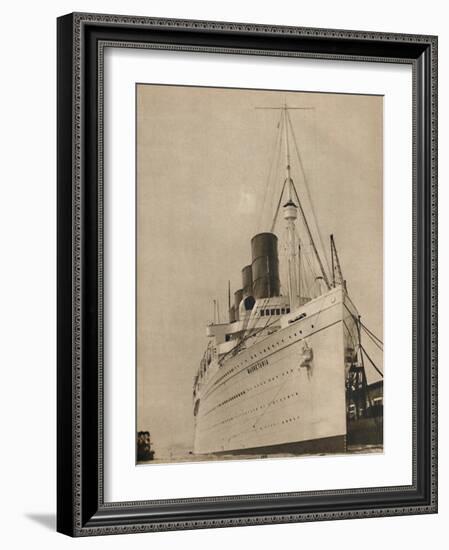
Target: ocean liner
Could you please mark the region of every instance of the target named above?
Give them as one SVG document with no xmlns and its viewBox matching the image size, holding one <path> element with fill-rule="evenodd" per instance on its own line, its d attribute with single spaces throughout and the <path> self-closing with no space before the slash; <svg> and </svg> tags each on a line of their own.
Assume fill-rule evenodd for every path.
<svg viewBox="0 0 449 550">
<path fill-rule="evenodd" d="M 367 387 L 360 336 L 362 324 L 357 310 L 350 298 L 342 272 L 334 239 L 330 237 L 330 267 L 318 248 L 292 173 L 291 152 L 297 153 L 297 166 L 303 167 L 288 106 L 279 106 L 280 116 L 278 125 L 279 155 L 285 158 L 285 171 L 279 182 L 281 189 L 270 231 L 260 233 L 251 238 L 251 263 L 242 269 L 242 287 L 234 293 L 234 302 L 232 306 L 228 288 L 229 320 L 224 323 L 216 320 L 207 326 L 208 343 L 194 380 L 193 393 L 193 411 L 195 424 L 194 453 L 252 454 L 322 452 L 341 452 L 347 449 L 348 418 L 360 417 L 368 406 L 365 391 L 362 405 L 351 397 Z M 282 257 L 280 262 L 280 238 L 275 234 L 276 226 L 283 224 Z"/>
</svg>

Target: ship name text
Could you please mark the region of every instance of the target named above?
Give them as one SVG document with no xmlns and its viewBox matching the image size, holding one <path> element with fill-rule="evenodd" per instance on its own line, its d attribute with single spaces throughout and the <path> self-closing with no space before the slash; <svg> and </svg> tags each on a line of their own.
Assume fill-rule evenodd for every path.
<svg viewBox="0 0 449 550">
<path fill-rule="evenodd" d="M 268 365 L 269 363 L 270 362 L 266 359 L 264 359 L 247 368 L 248 375 L 255 371 Z"/>
</svg>

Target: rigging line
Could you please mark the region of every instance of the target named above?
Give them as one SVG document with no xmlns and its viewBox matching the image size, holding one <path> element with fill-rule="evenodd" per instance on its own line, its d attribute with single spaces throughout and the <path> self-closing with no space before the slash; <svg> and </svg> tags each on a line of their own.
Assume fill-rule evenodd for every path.
<svg viewBox="0 0 449 550">
<path fill-rule="evenodd" d="M 279 143 L 279 147 L 277 159 L 275 168 L 274 175 L 276 175 L 280 174 L 281 159 L 282 153 L 282 138 L 281 138 Z M 273 186 L 272 184 L 272 189 L 270 203 L 268 204 L 275 204 L 277 195 L 277 187 L 275 183 Z"/>
<path fill-rule="evenodd" d="M 298 202 L 304 224 L 306 228 L 312 247 L 319 265 L 325 282 L 328 290 L 330 290 L 330 284 L 320 256 L 314 242 L 313 237 L 304 212 L 296 187 L 293 181 L 291 179 L 292 186 L 295 193 L 296 198 Z"/>
<path fill-rule="evenodd" d="M 257 318 L 254 316 L 252 319 L 252 313 L 251 313 L 246 321 L 246 326 L 245 323 L 245 319 L 243 322 L 244 331 L 246 332 L 251 330 L 254 328 L 254 324 L 257 322 Z"/>
<path fill-rule="evenodd" d="M 326 264 L 328 271 L 330 271 L 328 260 L 325 251 L 324 243 L 316 214 L 309 187 L 306 176 L 304 167 L 294 131 L 290 115 L 291 114 L 287 113 L 288 123 L 289 123 L 293 139 L 295 149 L 303 177 L 307 195 L 311 208 L 313 216 L 317 230 L 319 239 L 323 252 Z"/>
<path fill-rule="evenodd" d="M 345 320 L 343 320 L 343 323 L 345 327 L 352 342 L 353 348 L 355 350 L 357 349 L 358 343 L 354 337 Z"/>
<path fill-rule="evenodd" d="M 277 219 L 277 218 L 282 200 L 282 197 L 284 193 L 285 188 L 287 181 L 287 179 L 285 179 L 283 185 L 279 199 L 276 209 L 271 228 L 270 230 L 273 234 Z"/>
<path fill-rule="evenodd" d="M 256 336 L 261 332 L 270 326 L 271 326 L 277 322 L 279 320 L 277 319 L 273 320 L 273 321 L 271 324 L 270 322 L 272 318 L 271 312 L 270 314 L 267 321 L 263 327 L 255 333 L 255 337 Z M 265 307 L 267 306 L 270 300 L 270 297 L 267 297 L 264 306 Z M 273 308 L 270 308 L 270 312 L 271 310 Z"/>
<path fill-rule="evenodd" d="M 249 322 L 246 330 L 253 330 L 258 321 L 258 319 L 256 315 L 254 315 L 252 320 L 252 324 Z M 270 298 L 269 297 L 265 297 L 263 302 L 259 309 L 265 309 L 267 304 L 268 303 Z M 251 320 L 252 319 L 248 320 L 251 321 Z"/>
<path fill-rule="evenodd" d="M 279 152 L 276 164 L 276 168 L 275 170 L 276 174 L 279 174 L 279 170 L 281 162 L 282 139 L 279 143 L 280 147 L 279 148 Z M 275 231 L 275 227 L 278 220 L 279 210 L 279 205 L 278 203 L 276 210 L 271 226 L 271 232 Z M 270 199 L 270 205 L 276 204 L 275 199 L 276 195 L 277 195 L 276 191 L 276 187 L 274 184 L 273 187 Z M 286 183 L 284 180 L 281 191 L 280 198 L 281 200 L 284 193 Z"/>
<path fill-rule="evenodd" d="M 303 260 L 302 263 L 304 267 L 303 269 L 300 269 L 300 278 L 302 278 L 303 289 L 304 288 L 306 292 L 304 296 L 312 297 L 313 285 L 309 284 L 309 278 L 311 278 L 306 275 L 308 270 L 313 281 L 316 277 L 315 271 L 310 261 L 309 253 L 306 252 L 306 248 L 301 241 L 301 240 L 297 231 L 297 237 L 301 243 L 303 252 L 301 256 Z"/>
<path fill-rule="evenodd" d="M 360 347 L 363 352 L 371 364 L 375 369 L 382 377 L 383 379 L 383 373 L 375 364 L 366 351 L 362 344 L 360 344 Z"/>
<path fill-rule="evenodd" d="M 311 295 L 311 290 L 309 286 L 308 282 L 305 276 L 304 272 L 300 275 L 302 279 L 302 288 L 303 288 L 305 292 L 303 294 L 304 297 L 310 297 Z"/>
<path fill-rule="evenodd" d="M 273 322 L 270 322 L 272 318 L 271 312 L 267 321 L 264 326 L 259 329 L 253 336 L 257 336 L 260 333 L 267 328 L 268 328 L 280 320 L 274 318 Z M 267 297 L 266 300 L 266 304 L 265 304 L 266 306 L 269 302 L 270 297 Z M 273 308 L 270 308 L 270 312 L 271 310 Z"/>
<path fill-rule="evenodd" d="M 241 351 L 237 348 L 241 348 L 242 345 L 248 341 L 250 337 L 255 337 L 265 330 L 267 328 L 277 322 L 277 318 L 271 323 L 270 324 L 271 318 L 273 316 L 270 315 L 265 325 L 255 332 L 256 333 L 244 335 L 238 344 L 231 351 Z"/>
<path fill-rule="evenodd" d="M 383 344 L 382 340 L 375 335 L 368 327 L 361 322 L 361 325 L 367 333 L 368 334 L 373 338 L 376 340 L 383 346 Z"/>
<path fill-rule="evenodd" d="M 313 267 L 310 261 L 310 254 L 308 254 L 304 249 L 303 256 L 305 257 L 311 272 L 312 277 L 313 277 L 315 280 L 317 276 L 316 271 Z M 299 240 L 300 240 L 301 244 L 303 244 L 300 238 L 299 232 L 300 231 L 296 230 L 296 235 Z"/>
<path fill-rule="evenodd" d="M 325 262 L 328 270 L 330 270 L 328 260 L 325 251 L 324 243 L 319 225 L 317 220 L 318 220 L 312 199 L 306 175 L 304 166 L 297 142 L 292 123 L 291 118 L 289 113 L 287 113 L 288 121 L 291 131 L 295 148 L 295 150 L 298 160 L 303 177 L 307 195 L 311 208 L 321 247 L 323 251 Z"/>
<path fill-rule="evenodd" d="M 251 313 L 248 318 L 243 320 L 243 331 L 247 331 L 252 330 L 252 329 L 257 321 L 256 317 L 254 316 L 252 320 L 251 317 Z M 268 300 L 269 298 L 270 297 L 266 297 L 265 300 Z M 252 327 L 251 324 L 251 319 L 253 322 Z M 268 256 L 267 258 L 267 263 L 268 261 Z"/>
<path fill-rule="evenodd" d="M 263 201 L 258 223 L 257 227 L 260 229 L 264 210 L 269 187 L 270 187 L 270 182 L 273 174 L 273 170 L 275 159 L 279 159 L 282 140 L 283 122 L 283 118 L 281 113 L 278 123 L 278 130 L 275 137 L 273 153 L 271 158 L 268 175 L 265 187 Z M 277 160 L 276 167 L 279 161 Z"/>
<path fill-rule="evenodd" d="M 236 346 L 229 351 L 224 354 L 217 362 L 221 365 L 224 359 L 225 359 L 232 353 L 236 353 L 234 352 L 239 351 L 239 349 L 242 345 L 244 343 L 248 340 L 250 336 L 256 336 L 261 332 L 267 328 L 271 326 L 276 322 L 278 322 L 276 318 L 271 324 L 270 322 L 271 318 L 271 314 L 266 323 L 266 324 L 253 334 L 243 336 Z"/>
<path fill-rule="evenodd" d="M 350 312 L 354 320 L 358 323 L 360 322 L 361 327 L 364 329 L 367 334 L 367 335 L 373 337 L 370 339 L 374 339 L 382 346 L 384 345 L 382 341 L 373 332 L 369 330 L 367 326 L 359 320 L 359 318 L 352 313 Z M 378 347 L 380 347 L 379 344 Z M 383 352 L 383 347 L 382 350 Z"/>
<path fill-rule="evenodd" d="M 303 248 L 301 248 L 301 257 L 299 258 L 298 267 L 298 277 L 299 291 L 298 293 L 300 297 L 303 296 L 307 296 L 308 289 L 307 286 L 308 286 L 306 282 L 304 277 L 305 273 L 304 265 L 306 260 L 304 260 L 305 255 Z"/>
<path fill-rule="evenodd" d="M 306 286 L 309 293 L 310 297 L 312 297 L 313 288 L 317 278 L 316 272 L 310 260 L 309 254 L 308 254 L 304 251 L 302 256 L 306 260 L 310 273 L 312 279 L 312 283 L 310 285 L 306 283 L 305 287 Z M 303 273 L 303 278 L 305 282 L 307 278 L 306 275 L 306 271 L 304 268 Z M 298 238 L 299 238 L 298 232 L 297 234 Z"/>
<path fill-rule="evenodd" d="M 310 261 L 310 259 L 306 254 L 306 261 L 308 266 L 312 281 L 307 285 L 309 292 L 311 298 L 314 291 L 314 284 L 316 281 L 316 273 Z"/>
<path fill-rule="evenodd" d="M 370 389 L 367 380 L 366 373 L 364 365 L 363 356 L 361 353 L 361 357 L 363 369 L 363 380 L 365 392 L 366 392 L 365 397 L 365 407 L 366 405 L 366 401 L 367 399 L 369 406 L 371 412 L 373 408 L 373 403 L 371 398 Z M 379 420 L 376 416 L 372 416 L 371 414 L 371 418 L 373 419 L 377 429 L 379 428 Z"/>
<path fill-rule="evenodd" d="M 306 277 L 305 273 L 303 276 L 303 287 L 305 291 L 304 297 L 308 298 L 313 299 L 313 286 L 310 282 L 310 277 Z"/>
<path fill-rule="evenodd" d="M 370 333 L 365 331 L 366 334 L 375 345 L 382 351 L 383 351 L 383 346 L 376 341 L 370 334 Z M 362 328 L 364 328 L 363 325 Z"/>
<path fill-rule="evenodd" d="M 374 338 L 383 346 L 384 344 L 380 338 L 374 334 L 374 332 L 369 329 L 358 317 L 348 310 L 349 312 L 356 322 L 357 323 L 361 322 L 360 323 L 360 324 L 365 330 L 368 333 Z M 358 310 L 351 298 L 347 295 L 347 297 L 354 307 Z"/>
</svg>

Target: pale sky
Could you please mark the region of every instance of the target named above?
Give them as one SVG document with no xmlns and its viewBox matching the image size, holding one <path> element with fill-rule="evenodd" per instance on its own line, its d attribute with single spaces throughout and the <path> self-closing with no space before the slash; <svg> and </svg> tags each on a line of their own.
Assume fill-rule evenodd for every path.
<svg viewBox="0 0 449 550">
<path fill-rule="evenodd" d="M 250 240 L 257 232 L 269 230 L 285 174 L 284 169 L 267 184 L 271 156 L 275 143 L 279 111 L 254 109 L 258 107 L 287 105 L 314 109 L 290 112 L 314 207 L 327 252 L 329 235 L 334 234 L 349 293 L 367 326 L 381 338 L 383 333 L 382 152 L 383 99 L 378 96 L 224 89 L 151 85 L 137 85 L 137 309 L 138 429 L 151 431 L 155 452 L 161 455 L 170 447 L 191 447 L 193 439 L 192 386 L 194 377 L 207 342 L 204 329 L 213 316 L 213 299 L 219 299 L 222 319 L 226 314 L 228 279 L 233 292 L 241 287 L 241 269 L 251 261 Z M 310 208 L 297 161 L 292 153 L 292 175 L 306 211 Z M 365 337 L 365 344 L 371 356 L 382 367 L 382 357 Z M 372 368 L 366 367 L 369 382 L 378 378 Z"/>
</svg>

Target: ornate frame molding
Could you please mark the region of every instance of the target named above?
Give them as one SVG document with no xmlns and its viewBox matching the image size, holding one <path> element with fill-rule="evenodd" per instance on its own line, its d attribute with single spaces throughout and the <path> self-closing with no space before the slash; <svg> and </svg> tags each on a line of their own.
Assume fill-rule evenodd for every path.
<svg viewBox="0 0 449 550">
<path fill-rule="evenodd" d="M 437 512 L 437 38 L 433 36 L 276 26 L 77 13 L 58 19 L 58 531 L 75 536 L 81 536 L 167 530 L 203 528 L 428 513 Z M 411 64 L 413 68 L 413 192 L 414 196 L 413 311 L 413 378 L 414 410 L 413 441 L 414 447 L 413 484 L 409 487 L 393 487 L 300 493 L 290 493 L 160 501 L 105 503 L 103 497 L 103 344 L 102 340 L 103 312 L 103 55 L 105 46 L 277 56 L 288 56 Z M 266 507 L 275 502 L 286 502 L 284 513 L 260 512 L 261 503 Z M 207 517 L 213 503 L 223 505 L 222 517 Z M 96 429 L 88 428 L 84 419 L 88 413 L 97 415 Z M 88 304 L 95 303 L 95 316 L 86 313 Z M 333 511 L 324 511 L 323 500 L 336 507 Z M 89 120 L 86 113 L 91 113 L 95 104 L 96 120 Z M 164 516 L 161 506 L 171 506 L 173 510 Z M 95 243 L 86 245 L 87 233 Z M 178 43 L 180 31 L 185 41 Z M 138 38 L 130 39 L 137 29 Z M 73 129 L 67 137 L 67 126 Z"/>
</svg>

